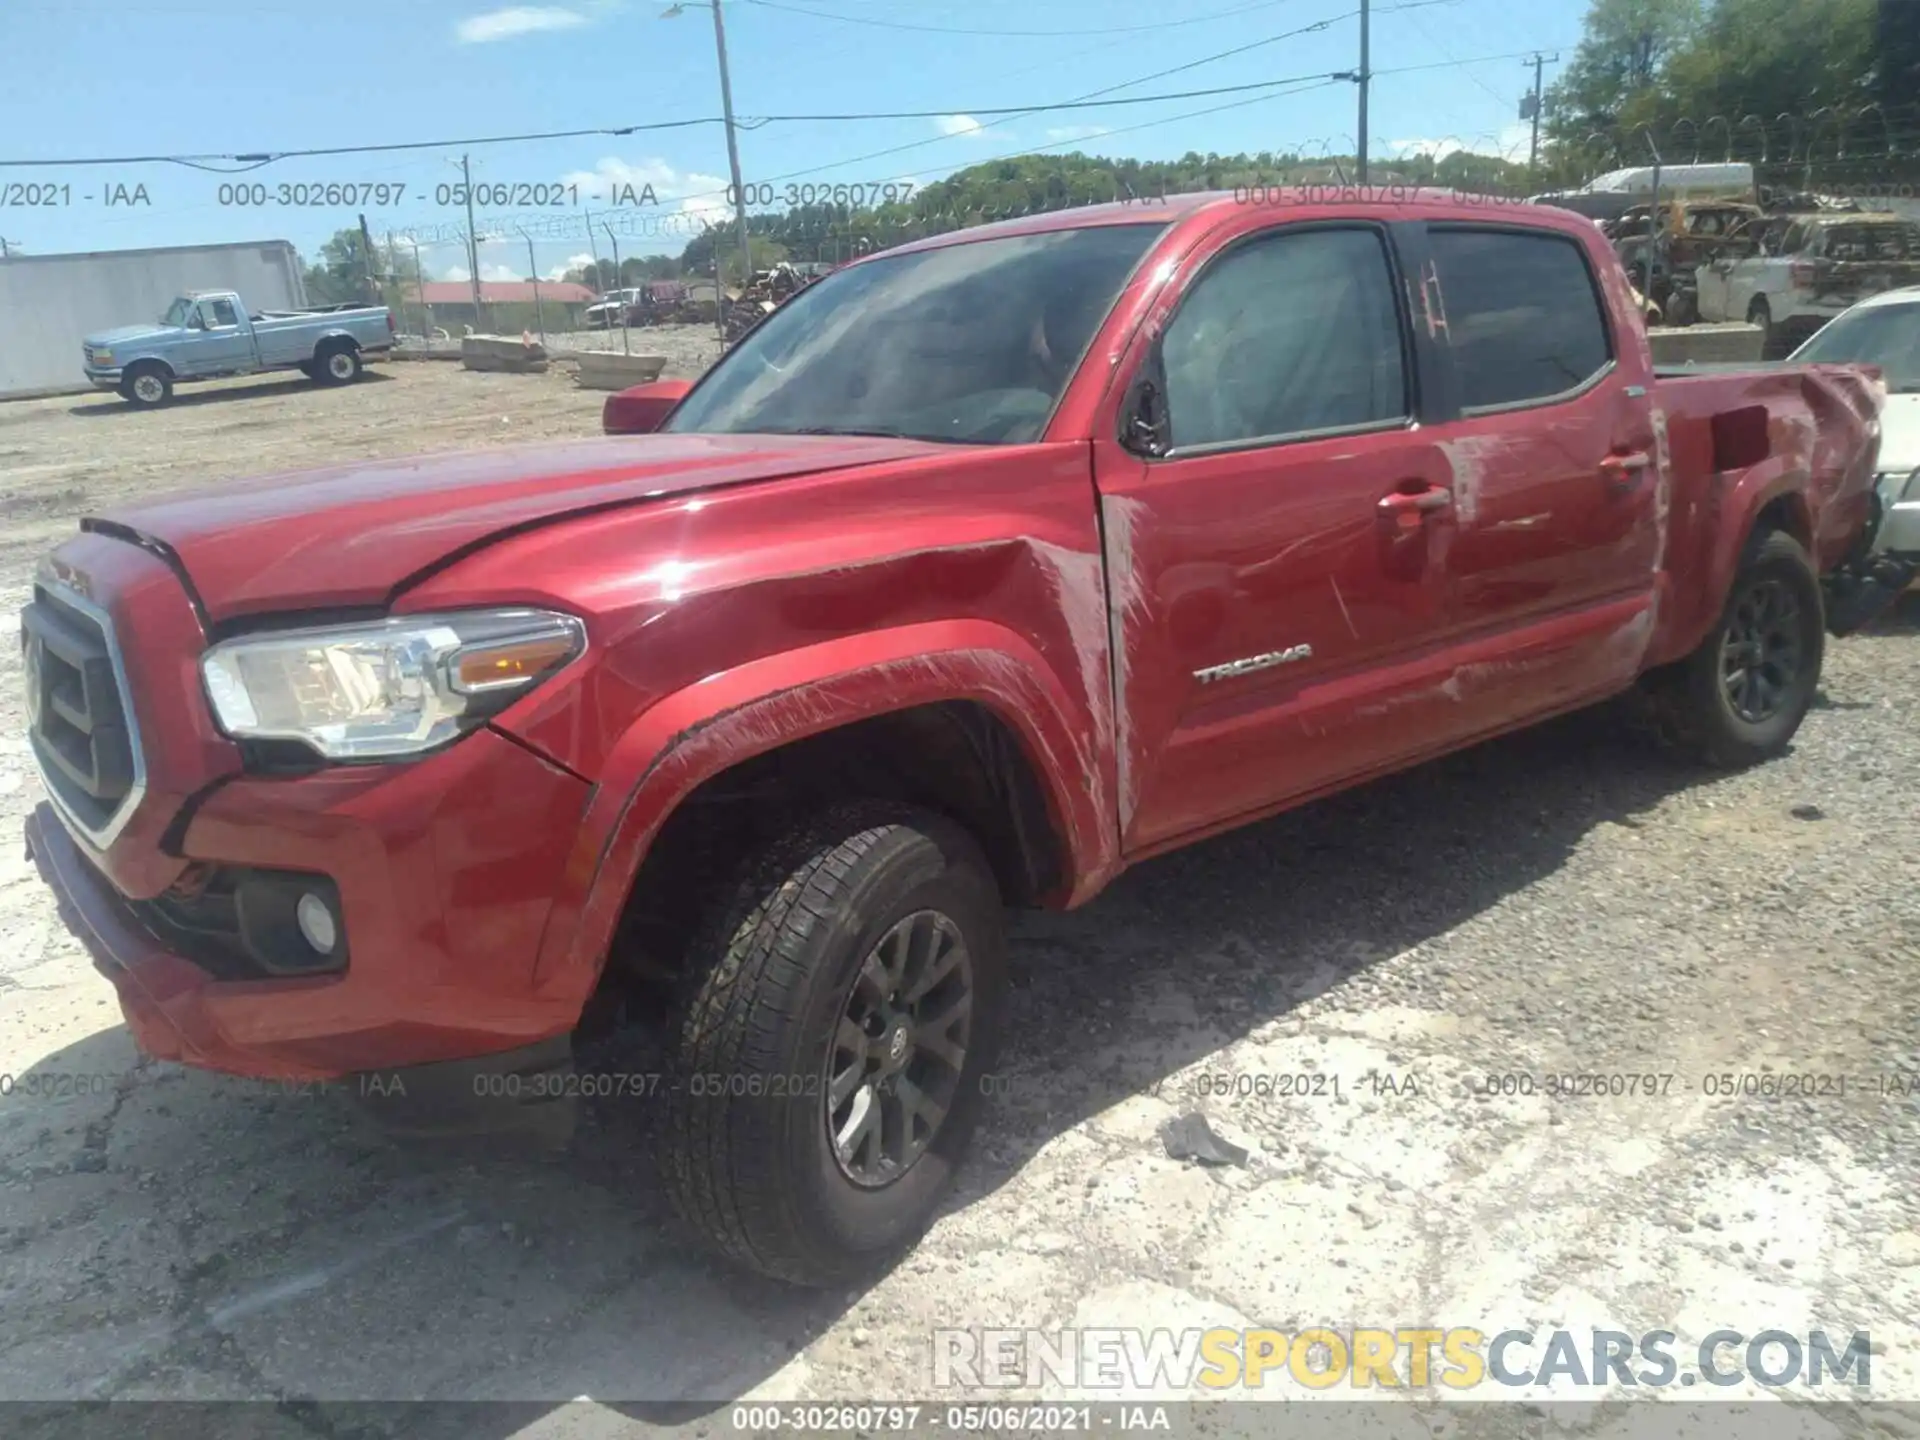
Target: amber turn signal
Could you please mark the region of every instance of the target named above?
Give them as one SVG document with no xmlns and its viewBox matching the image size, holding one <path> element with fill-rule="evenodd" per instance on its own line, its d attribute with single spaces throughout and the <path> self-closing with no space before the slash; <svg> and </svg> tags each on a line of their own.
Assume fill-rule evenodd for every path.
<svg viewBox="0 0 1920 1440">
<path fill-rule="evenodd" d="M 572 659 L 578 648 L 573 634 L 557 633 L 471 646 L 456 653 L 449 662 L 453 688 L 461 693 L 480 694 L 525 685 Z"/>
</svg>

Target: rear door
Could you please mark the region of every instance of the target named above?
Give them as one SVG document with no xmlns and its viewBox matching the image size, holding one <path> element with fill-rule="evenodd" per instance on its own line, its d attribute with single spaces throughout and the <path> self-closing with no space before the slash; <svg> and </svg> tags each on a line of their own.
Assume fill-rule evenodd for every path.
<svg viewBox="0 0 1920 1440">
<path fill-rule="evenodd" d="M 1436 650 L 1447 621 L 1446 554 L 1452 528 L 1446 457 L 1419 429 L 1411 289 L 1402 283 L 1388 225 L 1341 221 L 1252 228 L 1184 264 L 1127 355 L 1130 393 L 1157 392 L 1166 423 L 1159 454 L 1100 436 L 1094 444 L 1113 615 L 1123 846 L 1135 854 L 1321 790 L 1444 736 L 1449 701 L 1439 695 Z"/>
<path fill-rule="evenodd" d="M 1450 462 L 1455 532 L 1448 558 L 1451 629 L 1460 647 L 1484 638 L 1502 647 L 1496 662 L 1463 668 L 1456 689 L 1471 731 L 1501 728 L 1621 686 L 1631 679 L 1648 631 L 1660 548 L 1663 483 L 1645 346 L 1617 326 L 1590 251 L 1572 236 L 1538 226 L 1432 223 L 1425 238 L 1443 312 L 1446 411 L 1433 430 Z"/>
</svg>

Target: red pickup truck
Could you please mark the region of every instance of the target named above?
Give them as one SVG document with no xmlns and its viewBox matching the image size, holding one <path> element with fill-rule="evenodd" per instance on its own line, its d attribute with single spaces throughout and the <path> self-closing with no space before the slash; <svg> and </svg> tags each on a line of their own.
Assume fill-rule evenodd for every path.
<svg viewBox="0 0 1920 1440">
<path fill-rule="evenodd" d="M 32 746 L 48 795 L 27 823 L 28 848 L 152 1055 L 260 1077 L 370 1077 L 373 1092 L 472 1097 L 494 1122 L 556 1114 L 582 1094 L 631 1098 L 656 1119 L 662 1176 L 687 1220 L 730 1257 L 788 1280 L 838 1282 L 895 1253 L 927 1222 L 975 1123 L 1004 987 L 1002 906 L 1080 906 L 1132 862 L 1643 684 L 1673 737 L 1708 763 L 1743 766 L 1781 753 L 1813 698 L 1823 654 L 1824 595 L 1867 553 L 1880 398 L 1872 374 L 1839 366 L 1656 376 L 1624 274 L 1591 222 L 1550 208 L 1477 209 L 1443 198 L 1243 201 L 1219 194 L 1055 213 L 913 243 L 846 267 L 781 307 L 699 381 L 614 399 L 610 419 L 659 433 L 336 467 L 92 516 L 45 563 L 23 616 Z M 574 1040 L 612 1012 L 661 1020 L 662 1069 L 634 1075 L 575 1068 Z"/>
</svg>

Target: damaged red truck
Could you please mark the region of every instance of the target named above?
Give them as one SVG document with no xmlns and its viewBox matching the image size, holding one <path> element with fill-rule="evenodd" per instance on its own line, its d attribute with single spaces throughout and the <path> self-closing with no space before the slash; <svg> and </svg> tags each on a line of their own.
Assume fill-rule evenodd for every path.
<svg viewBox="0 0 1920 1440">
<path fill-rule="evenodd" d="M 94 516 L 45 563 L 23 618 L 33 747 L 49 797 L 28 820 L 28 849 L 152 1055 L 248 1075 L 297 1078 L 392 1074 L 410 1090 L 483 1099 L 487 1122 L 567 1110 L 580 1092 L 624 1095 L 654 1117 L 662 1178 L 692 1226 L 734 1260 L 798 1282 L 840 1281 L 895 1253 L 925 1226 L 974 1126 L 1004 983 L 1002 906 L 1079 906 L 1134 861 L 1640 685 L 1674 738 L 1708 763 L 1742 766 L 1782 752 L 1812 699 L 1835 598 L 1856 620 L 1872 587 L 1879 393 L 1872 374 L 1835 367 L 1656 376 L 1623 273 L 1592 224 L 1557 210 L 1214 195 L 1084 209 L 944 235 L 850 264 L 777 311 L 701 380 L 609 402 L 654 434 L 335 467 Z M 613 1012 L 661 1020 L 662 1070 L 609 1087 L 575 1069 L 575 1040 Z"/>
</svg>

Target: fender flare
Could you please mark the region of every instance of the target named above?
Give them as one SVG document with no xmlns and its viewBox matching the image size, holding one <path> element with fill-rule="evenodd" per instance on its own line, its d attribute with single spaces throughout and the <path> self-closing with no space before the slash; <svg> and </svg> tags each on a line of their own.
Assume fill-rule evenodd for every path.
<svg viewBox="0 0 1920 1440">
<path fill-rule="evenodd" d="M 1087 769 L 1114 761 L 1085 738 L 1101 732 L 1078 713 L 1070 695 L 1030 641 L 996 622 L 965 620 L 932 622 L 834 640 L 746 662 L 668 694 L 642 713 L 616 742 L 588 803 L 543 935 L 533 981 L 541 998 L 584 1004 L 598 979 L 626 898 L 660 827 L 695 787 L 750 758 L 856 721 L 926 704 L 960 700 L 976 701 L 1009 725 L 1033 767 L 1064 851 L 1068 905 L 1085 900 L 1120 868 L 1117 831 L 1094 797 L 1108 788 L 1087 783 Z"/>
<path fill-rule="evenodd" d="M 1786 496 L 1792 500 L 1801 543 L 1809 543 L 1813 522 L 1806 497 L 1810 476 L 1795 458 L 1777 456 L 1749 469 L 1723 495 L 1717 510 L 1718 517 L 1701 582 L 1695 590 L 1694 610 L 1658 648 L 1660 664 L 1689 655 L 1705 638 L 1720 615 L 1761 512 Z"/>
<path fill-rule="evenodd" d="M 311 353 L 316 359 L 331 342 L 345 340 L 351 348 L 357 351 L 364 348 L 359 339 L 346 329 L 333 329 L 324 332 L 315 339 Z"/>
</svg>

